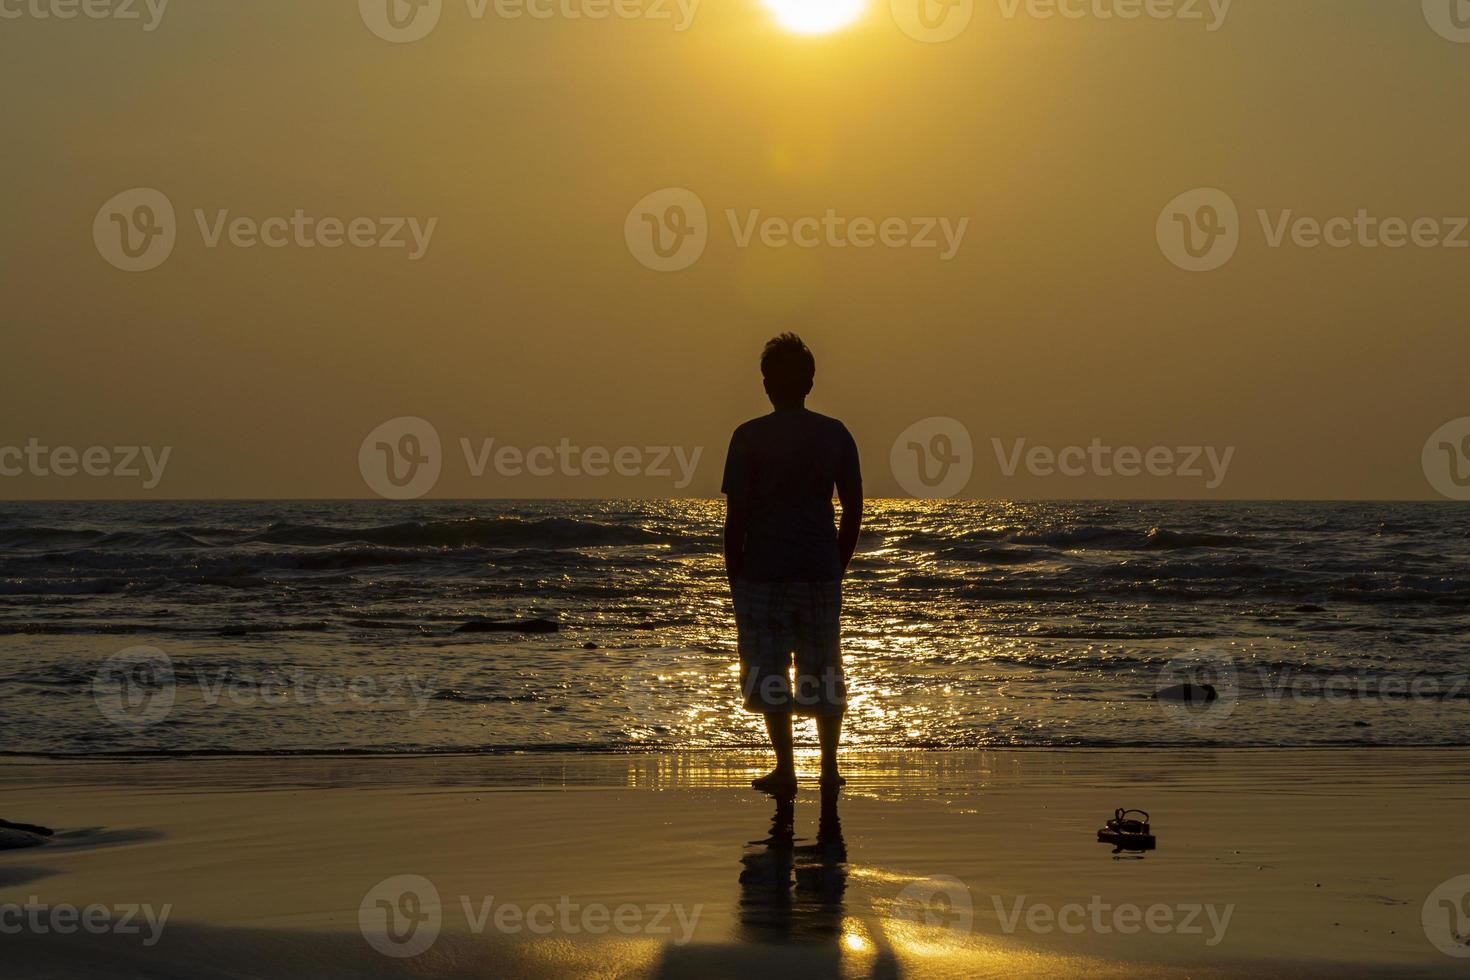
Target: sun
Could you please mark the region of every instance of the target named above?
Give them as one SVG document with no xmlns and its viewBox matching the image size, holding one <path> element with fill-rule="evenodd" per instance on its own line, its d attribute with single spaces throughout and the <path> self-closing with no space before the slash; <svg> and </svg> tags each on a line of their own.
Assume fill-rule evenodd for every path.
<svg viewBox="0 0 1470 980">
<path fill-rule="evenodd" d="M 762 0 L 764 6 L 770 10 L 780 26 L 792 32 L 811 35 L 828 33 L 845 27 L 856 21 L 864 12 L 865 0 Z"/>
</svg>

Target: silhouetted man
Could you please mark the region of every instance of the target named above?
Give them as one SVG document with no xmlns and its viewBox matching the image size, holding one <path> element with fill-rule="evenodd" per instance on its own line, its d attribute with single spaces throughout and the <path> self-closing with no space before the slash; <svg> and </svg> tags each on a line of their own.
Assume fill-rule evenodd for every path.
<svg viewBox="0 0 1470 980">
<path fill-rule="evenodd" d="M 804 403 L 815 378 L 815 358 L 798 336 L 788 333 L 769 341 L 760 360 L 765 389 L 775 411 L 740 425 L 731 439 L 722 488 L 727 497 L 725 560 L 734 600 L 745 707 L 764 714 L 777 762 L 774 772 L 752 782 L 754 787 L 780 796 L 796 791 L 792 738 L 792 712 L 815 716 L 822 753 L 822 786 L 835 788 L 845 782 L 838 772 L 837 754 L 847 697 L 839 647 L 842 579 L 858 542 L 864 505 L 857 445 L 841 421 L 806 410 Z M 834 486 L 842 504 L 840 531 L 835 525 Z M 796 666 L 795 684 L 789 676 L 793 652 Z"/>
</svg>

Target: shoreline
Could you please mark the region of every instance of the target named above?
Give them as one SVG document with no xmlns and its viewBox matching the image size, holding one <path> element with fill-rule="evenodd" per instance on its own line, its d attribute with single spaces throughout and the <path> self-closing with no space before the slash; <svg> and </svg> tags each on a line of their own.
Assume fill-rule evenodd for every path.
<svg viewBox="0 0 1470 980">
<path fill-rule="evenodd" d="M 211 750 L 172 750 L 81 753 L 44 753 L 0 750 L 0 765 L 66 762 L 205 760 L 326 759 L 405 759 L 547 757 L 585 756 L 599 758 L 694 755 L 747 755 L 769 753 L 769 746 L 752 745 L 627 748 L 591 748 L 575 746 L 526 746 L 501 748 L 388 751 L 348 748 L 332 750 L 282 750 L 274 752 Z M 1462 743 L 1326 743 L 1295 745 L 1183 744 L 1047 745 L 902 746 L 884 745 L 843 748 L 844 755 L 884 754 L 1035 753 L 1102 753 L 1135 752 L 1192 753 L 1196 752 L 1227 753 L 1443 752 L 1470 751 L 1470 741 Z M 815 744 L 796 743 L 797 754 L 815 752 Z"/>
</svg>

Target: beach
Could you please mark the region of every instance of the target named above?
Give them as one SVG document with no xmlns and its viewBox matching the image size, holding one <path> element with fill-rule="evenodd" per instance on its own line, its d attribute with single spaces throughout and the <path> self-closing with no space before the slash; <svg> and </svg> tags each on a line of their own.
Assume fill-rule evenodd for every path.
<svg viewBox="0 0 1470 980">
<path fill-rule="evenodd" d="M 850 781 L 826 815 L 806 754 L 792 840 L 772 839 L 773 801 L 747 787 L 765 759 L 751 752 L 54 759 L 15 756 L 0 764 L 1 817 L 47 825 L 57 833 L 43 846 L 0 852 L 0 928 L 26 914 L 29 925 L 0 937 L 7 977 L 483 976 L 734 977 L 757 971 L 817 976 L 1194 976 L 1461 976 L 1466 962 L 1435 947 L 1449 933 L 1423 911 L 1435 888 L 1459 875 L 1470 749 L 1337 749 L 854 750 L 845 761 Z M 1156 850 L 1120 854 L 1094 836 L 1117 807 L 1149 810 Z"/>
</svg>

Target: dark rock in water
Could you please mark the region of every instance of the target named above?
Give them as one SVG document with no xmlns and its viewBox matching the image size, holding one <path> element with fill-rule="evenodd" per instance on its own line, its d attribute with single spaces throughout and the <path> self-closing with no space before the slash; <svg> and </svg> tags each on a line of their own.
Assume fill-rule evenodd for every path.
<svg viewBox="0 0 1470 980">
<path fill-rule="evenodd" d="M 480 633 L 503 632 L 538 633 L 553 633 L 559 631 L 559 624 L 553 621 L 539 618 L 515 621 L 499 621 L 475 620 L 464 623 L 455 631 L 459 633 Z"/>
<path fill-rule="evenodd" d="M 1317 613 L 1326 612 L 1326 608 L 1319 605 L 1309 604 L 1296 606 L 1293 611 L 1300 613 Z"/>
<path fill-rule="evenodd" d="M 43 826 L 8 821 L 0 818 L 0 829 L 16 830 L 47 837 L 53 836 L 55 832 L 51 829 Z"/>
<path fill-rule="evenodd" d="M 1156 692 L 1154 696 L 1155 700 L 1179 702 L 1213 702 L 1219 697 L 1214 685 L 1185 683 L 1165 688 Z"/>
<path fill-rule="evenodd" d="M 1354 727 L 1371 727 L 1371 723 L 1359 720 L 1353 722 Z"/>
<path fill-rule="evenodd" d="M 594 642 L 589 641 L 583 643 L 582 648 L 588 650 L 597 649 L 599 645 Z"/>
<path fill-rule="evenodd" d="M 5 828 L 0 828 L 0 851 L 38 847 L 48 843 L 48 837 L 20 830 Z"/>
</svg>

